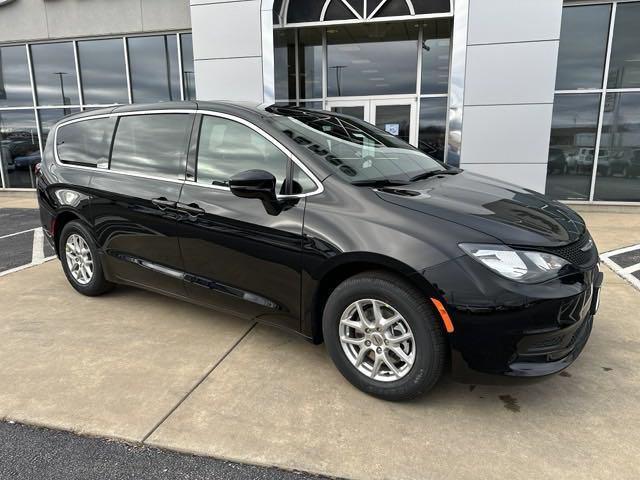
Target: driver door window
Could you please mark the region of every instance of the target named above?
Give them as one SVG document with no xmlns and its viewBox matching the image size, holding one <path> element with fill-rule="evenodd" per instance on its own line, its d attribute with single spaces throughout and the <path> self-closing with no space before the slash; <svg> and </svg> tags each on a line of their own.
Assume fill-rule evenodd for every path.
<svg viewBox="0 0 640 480">
<path fill-rule="evenodd" d="M 224 118 L 209 116 L 203 116 L 199 141 L 197 167 L 197 182 L 208 185 L 221 186 L 228 186 L 229 179 L 235 174 L 248 170 L 255 169 L 266 170 L 276 177 L 276 192 L 281 192 L 287 176 L 289 157 L 272 143 L 254 130 L 240 123 Z"/>
</svg>

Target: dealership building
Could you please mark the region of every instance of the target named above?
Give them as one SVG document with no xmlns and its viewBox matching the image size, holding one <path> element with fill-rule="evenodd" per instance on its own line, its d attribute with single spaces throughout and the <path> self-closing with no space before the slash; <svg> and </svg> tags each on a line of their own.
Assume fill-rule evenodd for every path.
<svg viewBox="0 0 640 480">
<path fill-rule="evenodd" d="M 404 139 L 433 157 L 468 170 L 506 180 L 568 202 L 640 203 L 640 1 L 471 0 L 0 0 L 0 189 L 31 189 L 34 185 L 34 169 L 52 125 L 69 113 L 112 105 L 198 99 L 293 104 L 309 108 L 338 111 L 364 119 Z"/>
</svg>

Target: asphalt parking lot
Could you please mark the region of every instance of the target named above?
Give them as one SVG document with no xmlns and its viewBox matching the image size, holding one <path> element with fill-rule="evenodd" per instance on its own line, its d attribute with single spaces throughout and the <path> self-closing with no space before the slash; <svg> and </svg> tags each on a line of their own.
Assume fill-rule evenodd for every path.
<svg viewBox="0 0 640 480">
<path fill-rule="evenodd" d="M 45 239 L 41 229 L 39 215 L 37 210 L 28 208 L 6 208 L 0 210 L 0 275 L 9 273 L 26 266 L 37 265 L 54 256 L 55 252 Z"/>
<path fill-rule="evenodd" d="M 441 479 L 482 478 L 570 478 L 635 479 L 640 477 L 640 354 L 640 292 L 606 267 L 601 308 L 590 340 L 581 357 L 562 374 L 535 384 L 491 386 L 458 384 L 446 376 L 429 395 L 408 403 L 388 403 L 370 397 L 352 388 L 333 367 L 322 346 L 314 346 L 292 334 L 135 289 L 120 288 L 98 299 L 79 296 L 67 283 L 57 260 L 0 277 L 0 338 L 4 339 L 0 354 L 0 418 L 249 464 L 274 466 L 345 478 Z M 640 215 L 611 212 L 589 212 L 584 215 L 602 252 L 640 243 Z"/>
<path fill-rule="evenodd" d="M 205 457 L 185 454 L 93 437 L 84 437 L 61 431 L 0 422 L 0 479 L 23 480 L 125 480 L 129 479 L 144 480 L 198 480 L 215 479 L 236 480 L 321 480 L 321 477 L 301 473 L 234 463 Z"/>
</svg>

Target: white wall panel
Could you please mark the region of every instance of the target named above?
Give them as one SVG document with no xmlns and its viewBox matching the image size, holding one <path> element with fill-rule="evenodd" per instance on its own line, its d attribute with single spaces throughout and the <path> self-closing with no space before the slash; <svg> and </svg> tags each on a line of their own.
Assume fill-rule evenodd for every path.
<svg viewBox="0 0 640 480">
<path fill-rule="evenodd" d="M 191 29 L 189 0 L 141 0 L 141 6 L 143 29 L 146 31 L 157 31 L 181 29 Z"/>
<path fill-rule="evenodd" d="M 142 22 L 140 1 L 124 0 L 84 0 L 80 2 L 72 2 L 65 0 L 43 2 L 46 7 L 49 37 L 90 36 L 129 32 L 137 32 L 142 31 Z"/>
<path fill-rule="evenodd" d="M 530 105 L 468 106 L 465 110 L 464 128 L 463 163 L 464 168 L 471 163 L 512 163 L 516 164 L 525 163 L 547 163 L 550 132 L 553 108 L 552 104 Z"/>
<path fill-rule="evenodd" d="M 476 44 L 493 43 L 520 42 L 543 40 L 555 40 L 559 39 L 562 11 L 562 0 L 470 0 L 470 19 L 468 35 L 468 41 L 470 45 Z"/>
<path fill-rule="evenodd" d="M 259 56 L 261 52 L 260 0 L 210 4 L 204 5 L 193 5 L 191 9 L 194 47 L 194 59 L 201 59 Z"/>
<path fill-rule="evenodd" d="M 18 2 L 14 2 L 0 7 L 0 42 L 12 42 L 22 40 L 48 38 L 48 33 L 44 3 L 40 0 L 23 0 Z"/>
<path fill-rule="evenodd" d="M 463 165 L 463 168 L 468 171 L 473 172 L 514 184 L 518 186 L 530 189 L 538 192 L 543 193 L 545 189 L 546 177 L 546 164 L 512 164 L 514 163 L 500 164 L 492 163 L 490 164 L 475 164 Z"/>
<path fill-rule="evenodd" d="M 552 103 L 555 83 L 557 56 L 559 41 L 500 44 L 469 46 L 467 52 L 467 68 L 465 88 L 465 105 L 485 105 L 531 103 Z"/>
<path fill-rule="evenodd" d="M 199 60 L 195 62 L 195 69 L 196 87 L 198 99 L 204 100 L 261 101 L 263 97 L 262 76 L 262 62 L 260 57 L 244 58 Z"/>
</svg>

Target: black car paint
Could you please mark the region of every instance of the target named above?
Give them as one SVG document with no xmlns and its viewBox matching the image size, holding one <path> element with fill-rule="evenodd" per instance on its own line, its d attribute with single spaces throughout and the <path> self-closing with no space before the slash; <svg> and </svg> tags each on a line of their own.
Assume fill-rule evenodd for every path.
<svg viewBox="0 0 640 480">
<path fill-rule="evenodd" d="M 470 258 L 458 247 L 459 243 L 500 243 L 533 249 L 551 249 L 571 245 L 588 234 L 581 218 L 566 206 L 531 191 L 466 172 L 455 175 L 440 175 L 401 187 L 387 188 L 356 187 L 332 174 L 331 168 L 310 155 L 306 146 L 297 144 L 270 123 L 270 114 L 262 110 L 220 102 L 130 106 L 79 114 L 72 118 L 156 109 L 207 110 L 228 114 L 252 122 L 288 148 L 322 183 L 323 193 L 288 200 L 280 213 L 270 216 L 258 200 L 239 198 L 228 191 L 207 188 L 188 181 L 195 169 L 194 149 L 190 147 L 186 165 L 186 183 L 151 179 L 97 169 L 80 169 L 54 162 L 52 135 L 47 143 L 38 186 L 42 223 L 53 244 L 64 222 L 77 217 L 94 233 L 109 280 L 138 286 L 288 328 L 316 342 L 321 342 L 320 323 L 323 301 L 340 280 L 363 269 L 386 269 L 405 276 L 426 296 L 442 300 L 456 328 L 448 337 L 456 370 L 520 376 L 547 375 L 568 366 L 585 343 L 577 342 L 575 332 L 592 328 L 591 296 L 602 280 L 595 261 L 573 267 L 561 277 L 536 285 L 520 284 L 500 277 Z M 79 199 L 76 205 L 63 205 L 55 193 L 62 188 L 76 191 Z M 526 345 L 538 339 L 541 346 L 532 352 Z M 168 204 L 159 206 L 152 200 L 164 199 Z M 563 352 L 563 358 L 554 358 L 554 353 Z"/>
</svg>

